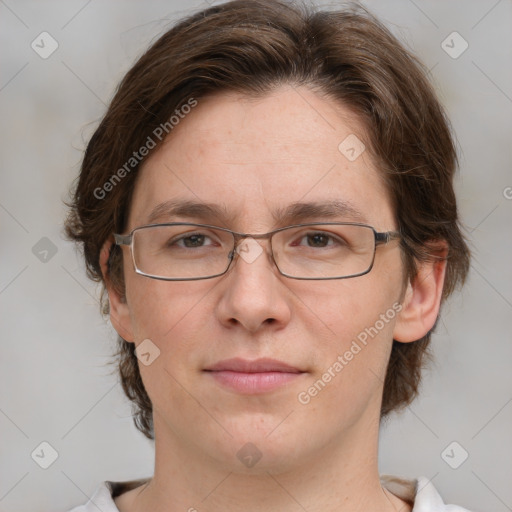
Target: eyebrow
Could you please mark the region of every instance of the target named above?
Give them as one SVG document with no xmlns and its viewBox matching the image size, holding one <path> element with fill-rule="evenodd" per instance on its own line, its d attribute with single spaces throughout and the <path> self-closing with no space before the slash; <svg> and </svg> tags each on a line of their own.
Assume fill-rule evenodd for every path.
<svg viewBox="0 0 512 512">
<path fill-rule="evenodd" d="M 360 210 L 347 201 L 341 200 L 327 200 L 329 201 L 296 202 L 277 209 L 271 213 L 276 225 L 284 226 L 293 224 L 326 219 L 343 221 L 347 220 L 359 222 L 367 222 L 366 218 Z M 234 223 L 239 217 L 238 213 L 229 212 L 225 205 L 187 200 L 170 200 L 159 204 L 149 214 L 147 223 L 154 223 L 171 219 L 177 217 L 210 222 L 214 219 L 228 225 Z"/>
<path fill-rule="evenodd" d="M 179 217 L 205 221 L 206 220 L 217 219 L 225 222 L 229 219 L 234 220 L 237 218 L 232 213 L 231 216 L 224 206 L 211 203 L 199 202 L 188 200 L 170 200 L 159 204 L 152 210 L 148 217 L 148 223 L 154 223 L 158 221 L 165 220 L 174 217 Z"/>
<path fill-rule="evenodd" d="M 292 203 L 286 207 L 277 209 L 273 214 L 275 221 L 284 225 L 295 223 L 300 223 L 309 221 L 329 219 L 334 220 L 347 220 L 361 222 L 366 222 L 366 216 L 353 205 L 349 201 L 341 200 L 336 200 L 309 202 L 298 202 Z"/>
</svg>

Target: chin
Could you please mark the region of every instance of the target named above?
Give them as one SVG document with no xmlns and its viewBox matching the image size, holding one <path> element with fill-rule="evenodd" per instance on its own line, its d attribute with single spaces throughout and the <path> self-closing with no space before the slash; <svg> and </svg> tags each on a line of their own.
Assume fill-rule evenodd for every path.
<svg viewBox="0 0 512 512">
<path fill-rule="evenodd" d="M 313 446 L 309 447 L 304 443 L 304 439 L 297 439 L 287 431 L 282 430 L 281 435 L 277 435 L 276 431 L 272 432 L 282 419 L 281 417 L 270 429 L 254 428 L 254 423 L 252 429 L 245 425 L 240 425 L 237 430 L 233 425 L 229 430 L 233 437 L 224 436 L 222 440 L 213 442 L 206 448 L 210 455 L 217 460 L 219 464 L 223 466 L 226 471 L 245 475 L 250 474 L 255 475 L 278 474 L 288 472 L 297 466 L 302 458 L 307 459 L 307 453 L 314 450 Z"/>
</svg>

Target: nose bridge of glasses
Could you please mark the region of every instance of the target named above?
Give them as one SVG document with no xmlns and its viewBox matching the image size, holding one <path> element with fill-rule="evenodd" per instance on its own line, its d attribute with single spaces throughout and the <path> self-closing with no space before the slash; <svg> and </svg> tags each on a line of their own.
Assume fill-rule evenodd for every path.
<svg viewBox="0 0 512 512">
<path fill-rule="evenodd" d="M 271 238 L 274 233 L 252 234 L 233 232 L 234 238 L 234 247 L 230 255 L 231 260 L 236 254 L 247 263 L 252 263 L 261 256 L 261 254 L 265 252 L 270 262 L 274 262 L 272 251 Z"/>
</svg>

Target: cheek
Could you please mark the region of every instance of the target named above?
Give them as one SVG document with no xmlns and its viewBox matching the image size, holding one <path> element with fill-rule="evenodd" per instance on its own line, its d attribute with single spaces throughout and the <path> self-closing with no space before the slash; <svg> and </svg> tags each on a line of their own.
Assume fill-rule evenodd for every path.
<svg viewBox="0 0 512 512">
<path fill-rule="evenodd" d="M 198 349 L 197 345 L 205 342 L 204 324 L 209 316 L 205 310 L 204 302 L 213 284 L 206 281 L 198 282 L 166 282 L 135 275 L 127 280 L 126 290 L 136 345 L 150 341 L 156 348 L 150 345 L 151 363 L 146 365 L 141 357 L 139 364 L 140 373 L 147 391 L 156 410 L 172 404 L 172 411 L 190 408 L 190 396 L 183 390 L 191 388 L 190 381 L 194 379 L 196 368 L 194 356 Z M 202 414 L 198 409 L 197 414 Z"/>
<path fill-rule="evenodd" d="M 156 347 L 149 345 L 157 356 L 147 367 L 142 358 L 139 364 L 142 379 L 152 401 L 157 408 L 162 397 L 172 402 L 173 408 L 186 407 L 190 397 L 183 389 L 192 389 L 196 378 L 198 362 L 211 346 L 212 319 L 211 292 L 215 285 L 214 281 L 178 282 L 169 282 L 150 279 L 140 276 L 131 276 L 131 281 L 127 282 L 127 298 L 129 303 L 135 342 L 138 346 L 144 340 L 150 340 Z"/>
<path fill-rule="evenodd" d="M 316 418 L 323 417 L 328 425 L 350 425 L 356 422 L 366 411 L 380 408 L 381 392 L 384 383 L 392 342 L 392 334 L 396 316 L 396 310 L 390 304 L 379 313 L 380 309 L 368 308 L 365 315 L 353 316 L 339 320 L 337 333 L 335 338 L 324 351 L 321 364 L 298 398 L 300 404 L 304 404 L 308 413 Z M 357 323 L 352 319 L 357 318 Z"/>
<path fill-rule="evenodd" d="M 185 331 L 193 324 L 200 325 L 202 320 L 201 316 L 204 312 L 203 301 L 215 284 L 206 281 L 196 282 L 173 282 L 150 279 L 143 276 L 133 275 L 127 281 L 127 298 L 136 342 L 147 338 L 164 341 L 176 333 Z"/>
<path fill-rule="evenodd" d="M 366 275 L 345 280 L 309 283 L 293 290 L 305 305 L 310 314 L 302 315 L 301 321 L 307 322 L 307 329 L 314 333 L 322 332 L 331 340 L 330 347 L 338 350 L 342 349 L 366 329 L 371 328 L 378 320 L 378 330 L 384 336 L 390 336 L 392 332 L 391 322 L 397 314 L 392 305 L 400 298 L 400 279 L 398 274 L 390 271 L 383 279 L 378 272 L 371 272 Z M 388 312 L 383 324 L 379 320 L 381 315 L 385 315 Z"/>
<path fill-rule="evenodd" d="M 338 413 L 344 415 L 347 410 L 347 404 L 351 404 L 350 408 L 364 406 L 377 389 L 383 385 L 392 342 L 392 335 L 395 322 L 401 306 L 397 300 L 399 296 L 400 274 L 390 275 L 388 281 L 376 280 L 378 273 L 370 274 L 345 281 L 333 282 L 317 290 L 312 308 L 315 315 L 311 315 L 311 323 L 308 327 L 309 332 L 328 332 L 328 336 L 317 344 L 317 372 L 312 376 L 310 389 L 305 391 L 311 402 L 339 404 Z"/>
</svg>

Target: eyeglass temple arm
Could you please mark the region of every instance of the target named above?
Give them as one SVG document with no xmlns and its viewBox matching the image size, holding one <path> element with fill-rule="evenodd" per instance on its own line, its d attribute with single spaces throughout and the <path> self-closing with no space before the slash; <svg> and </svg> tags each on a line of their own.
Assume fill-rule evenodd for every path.
<svg viewBox="0 0 512 512">
<path fill-rule="evenodd" d="M 115 244 L 118 245 L 131 245 L 132 236 L 131 234 L 125 235 L 118 234 L 114 234 Z"/>
<path fill-rule="evenodd" d="M 389 231 L 387 232 L 376 232 L 375 235 L 376 244 L 386 244 L 395 239 L 399 239 L 401 238 L 401 234 L 399 232 L 395 231 Z"/>
</svg>

